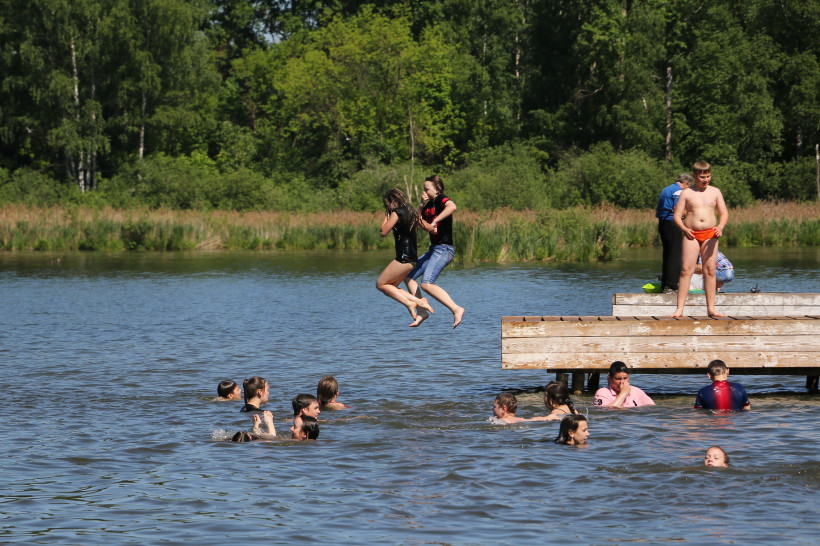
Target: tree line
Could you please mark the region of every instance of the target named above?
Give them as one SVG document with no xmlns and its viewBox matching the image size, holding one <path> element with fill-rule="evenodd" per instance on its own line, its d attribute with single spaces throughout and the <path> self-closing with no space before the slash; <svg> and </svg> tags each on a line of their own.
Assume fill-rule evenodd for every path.
<svg viewBox="0 0 820 546">
<path fill-rule="evenodd" d="M 820 3 L 801 0 L 611 0 L 386 0 L 376 3 L 345 0 L 0 0 L 0 201 L 105 203 L 117 206 L 295 210 L 379 208 L 381 191 L 396 184 L 413 192 L 424 174 L 442 172 L 451 192 L 473 208 L 558 208 L 579 205 L 653 206 L 659 190 L 695 161 L 703 158 L 716 166 L 715 180 L 733 206 L 757 199 L 816 199 L 814 146 L 820 141 Z"/>
</svg>

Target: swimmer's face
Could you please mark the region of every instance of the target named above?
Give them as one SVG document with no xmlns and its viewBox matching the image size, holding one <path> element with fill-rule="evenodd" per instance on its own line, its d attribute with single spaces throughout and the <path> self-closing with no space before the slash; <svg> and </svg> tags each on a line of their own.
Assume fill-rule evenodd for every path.
<svg viewBox="0 0 820 546">
<path fill-rule="evenodd" d="M 506 413 L 506 409 L 499 405 L 498 401 L 494 401 L 493 406 L 493 412 L 495 417 L 498 418 L 502 418 Z"/>
<path fill-rule="evenodd" d="M 576 430 L 570 432 L 570 436 L 573 445 L 577 445 L 586 444 L 587 438 L 589 437 L 589 433 L 587 421 L 580 421 Z"/>
<path fill-rule="evenodd" d="M 704 190 L 710 184 L 711 178 L 711 171 L 707 171 L 705 172 L 701 172 L 694 175 L 695 183 L 695 187 L 699 190 Z"/>
<path fill-rule="evenodd" d="M 545 395 L 544 398 L 544 403 L 547 410 L 551 411 L 555 406 L 551 398 L 547 395 Z"/>
<path fill-rule="evenodd" d="M 302 410 L 302 415 L 306 415 L 312 417 L 317 418 L 320 413 L 320 407 L 318 401 L 312 401 L 308 407 Z"/>
<path fill-rule="evenodd" d="M 424 193 L 426 193 L 428 199 L 435 199 L 438 194 L 435 187 L 431 181 L 424 181 Z"/>
<path fill-rule="evenodd" d="M 267 403 L 269 399 L 269 385 L 266 381 L 264 387 L 260 395 L 260 399 L 261 403 Z"/>
<path fill-rule="evenodd" d="M 629 383 L 629 374 L 626 372 L 619 372 L 614 375 L 609 375 L 609 381 L 610 385 L 616 392 L 620 392 L 622 385 Z"/>
<path fill-rule="evenodd" d="M 302 431 L 302 419 L 297 415 L 294 419 L 293 425 L 290 428 L 293 440 L 301 441 L 307 439 L 307 435 Z"/>
<path fill-rule="evenodd" d="M 704 461 L 705 466 L 712 467 L 727 467 L 728 465 L 726 462 L 724 452 L 717 447 L 713 447 L 708 449 L 705 456 Z"/>
<path fill-rule="evenodd" d="M 242 393 L 241 388 L 237 384 L 234 389 L 227 397 L 229 399 L 233 400 L 237 400 L 242 398 Z"/>
</svg>

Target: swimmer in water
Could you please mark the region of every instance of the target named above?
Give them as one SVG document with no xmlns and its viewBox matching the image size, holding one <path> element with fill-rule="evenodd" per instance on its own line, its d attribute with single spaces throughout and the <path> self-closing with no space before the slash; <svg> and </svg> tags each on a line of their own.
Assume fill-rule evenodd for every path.
<svg viewBox="0 0 820 546">
<path fill-rule="evenodd" d="M 255 376 L 244 380 L 243 385 L 243 391 L 245 404 L 240 411 L 245 412 L 261 411 L 260 406 L 268 402 L 269 398 L 269 386 L 267 381 L 263 377 Z"/>
<path fill-rule="evenodd" d="M 226 380 L 219 383 L 217 388 L 218 396 L 217 401 L 223 401 L 240 400 L 242 397 L 242 390 L 233 380 Z"/>
<path fill-rule="evenodd" d="M 340 410 L 349 408 L 348 406 L 337 401 L 339 390 L 338 382 L 334 377 L 329 375 L 321 378 L 317 387 L 317 397 L 319 401 L 320 409 Z"/>
<path fill-rule="evenodd" d="M 704 465 L 708 467 L 729 467 L 729 455 L 720 447 L 715 445 L 710 447 L 707 451 L 704 458 Z"/>
<path fill-rule="evenodd" d="M 559 433 L 554 442 L 558 444 L 571 445 L 576 446 L 586 444 L 589 436 L 589 431 L 586 417 L 578 414 L 574 414 L 565 416 L 560 424 Z"/>
<path fill-rule="evenodd" d="M 316 440 L 319 435 L 319 425 L 318 420 L 313 417 L 306 415 L 301 415 L 294 418 L 294 422 L 290 429 L 292 435 L 292 439 L 298 441 Z"/>
<path fill-rule="evenodd" d="M 566 415 L 577 414 L 570 397 L 568 388 L 564 383 L 555 381 L 547 384 L 545 388 L 544 403 L 546 408 L 549 413 L 545 416 L 539 416 L 529 419 L 529 421 L 537 421 L 560 420 Z"/>
<path fill-rule="evenodd" d="M 495 399 L 493 405 L 494 418 L 505 423 L 517 423 L 527 421 L 524 418 L 516 417 L 515 413 L 517 409 L 518 403 L 517 398 L 512 393 L 500 393 Z"/>
</svg>

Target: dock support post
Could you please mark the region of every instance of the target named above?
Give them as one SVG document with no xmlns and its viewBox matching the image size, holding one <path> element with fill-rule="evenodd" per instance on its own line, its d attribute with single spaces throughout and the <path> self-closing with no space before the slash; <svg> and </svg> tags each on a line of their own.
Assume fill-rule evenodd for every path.
<svg viewBox="0 0 820 546">
<path fill-rule="evenodd" d="M 578 395 L 583 393 L 585 374 L 584 372 L 572 372 L 572 383 L 571 390 L 573 394 Z"/>
<path fill-rule="evenodd" d="M 563 383 L 565 385 L 569 385 L 569 377 L 568 373 L 564 372 L 559 372 L 557 373 L 556 374 L 556 381 Z"/>
<path fill-rule="evenodd" d="M 599 388 L 600 376 L 600 372 L 590 372 L 587 385 L 589 393 L 595 393 Z"/>
<path fill-rule="evenodd" d="M 818 380 L 820 377 L 816 375 L 808 375 L 806 379 L 806 387 L 809 393 L 814 394 L 818 394 Z"/>
</svg>

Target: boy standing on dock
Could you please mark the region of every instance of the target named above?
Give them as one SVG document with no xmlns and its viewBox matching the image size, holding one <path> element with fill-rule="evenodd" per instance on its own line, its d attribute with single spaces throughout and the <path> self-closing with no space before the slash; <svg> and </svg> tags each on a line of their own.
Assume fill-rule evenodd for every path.
<svg viewBox="0 0 820 546">
<path fill-rule="evenodd" d="M 678 288 L 677 307 L 672 317 L 682 317 L 686 298 L 688 294 L 698 255 L 702 257 L 702 262 L 707 313 L 711 317 L 723 317 L 715 308 L 716 278 L 716 262 L 719 239 L 728 220 L 728 211 L 720 190 L 710 185 L 711 179 L 711 167 L 706 161 L 700 161 L 694 164 L 693 172 L 695 181 L 694 186 L 682 191 L 674 210 L 674 222 L 684 234 L 682 250 L 682 264 Z M 715 213 L 716 209 L 719 216 L 719 222 Z"/>
<path fill-rule="evenodd" d="M 661 277 L 662 289 L 666 294 L 677 290 L 681 267 L 682 234 L 674 222 L 674 208 L 682 191 L 693 184 L 693 176 L 683 172 L 674 183 L 662 190 L 656 209 L 656 216 L 658 220 L 658 230 L 662 245 L 662 273 Z"/>
<path fill-rule="evenodd" d="M 750 410 L 750 402 L 743 386 L 739 383 L 732 383 L 728 382 L 729 369 L 722 360 L 714 360 L 709 363 L 707 370 L 708 377 L 713 381 L 712 385 L 700 388 L 693 407 L 697 408 L 716 410 Z"/>
</svg>

